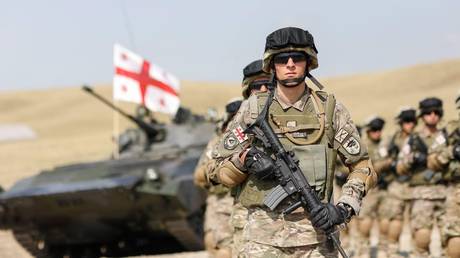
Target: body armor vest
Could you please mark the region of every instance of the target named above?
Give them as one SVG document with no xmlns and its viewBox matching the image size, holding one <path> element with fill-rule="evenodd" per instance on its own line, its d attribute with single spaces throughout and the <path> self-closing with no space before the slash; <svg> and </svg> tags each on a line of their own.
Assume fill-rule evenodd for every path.
<svg viewBox="0 0 460 258">
<path fill-rule="evenodd" d="M 292 106 L 284 111 L 279 102 L 274 100 L 269 108 L 268 120 L 274 131 L 287 151 L 294 151 L 300 162 L 299 165 L 311 186 L 315 189 L 319 197 L 325 202 L 330 202 L 332 193 L 332 185 L 337 155 L 337 151 L 332 148 L 334 132 L 332 126 L 332 121 L 335 104 L 335 100 L 334 96 L 322 93 L 312 93 L 308 99 L 303 111 L 298 110 Z M 254 206 L 263 206 L 263 201 L 265 197 L 271 189 L 277 186 L 276 180 L 272 179 L 259 180 L 251 174 L 246 181 L 241 187 L 238 195 L 238 199 L 242 205 L 247 207 Z M 257 94 L 257 112 L 261 112 L 266 102 L 268 95 L 267 93 Z M 285 207 L 289 202 L 283 201 L 279 207 Z M 312 94 L 321 94 L 321 100 L 318 95 L 314 96 Z M 254 142 L 255 146 L 259 146 L 258 142 Z"/>
</svg>

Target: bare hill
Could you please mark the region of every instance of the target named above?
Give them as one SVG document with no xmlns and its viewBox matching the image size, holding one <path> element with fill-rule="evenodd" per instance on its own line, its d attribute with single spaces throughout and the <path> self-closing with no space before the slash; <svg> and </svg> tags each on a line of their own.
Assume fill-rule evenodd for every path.
<svg viewBox="0 0 460 258">
<path fill-rule="evenodd" d="M 109 156 L 112 148 L 111 142 L 113 115 L 111 110 L 83 92 L 78 87 L 41 90 L 6 92 L 0 92 L 0 123 L 16 123 L 27 124 L 37 132 L 39 138 L 32 140 L 0 143 L 0 185 L 7 188 L 20 178 L 32 175 L 43 169 L 66 163 L 97 160 Z M 460 87 L 460 59 L 430 64 L 419 65 L 407 68 L 377 73 L 322 79 L 328 91 L 334 93 L 349 109 L 359 123 L 372 114 L 378 114 L 391 121 L 399 107 L 405 105 L 417 106 L 419 100 L 427 96 L 437 96 L 445 101 L 447 118 L 456 117 L 453 101 Z M 202 114 L 210 107 L 218 107 L 220 111 L 229 98 L 241 95 L 239 83 L 228 84 L 204 82 L 192 82 L 184 81 L 181 95 L 183 104 Z M 13 242 L 7 233 L 1 232 L 0 253 L 2 257 L 25 257 L 23 250 L 17 250 L 17 244 Z M 111 87 L 107 85 L 96 86 L 97 91 L 108 97 L 111 95 Z M 134 105 L 121 104 L 126 111 L 134 111 Z M 125 128 L 130 124 L 125 119 L 120 119 L 121 127 Z M 389 122 L 389 126 L 390 132 L 393 123 Z"/>
</svg>

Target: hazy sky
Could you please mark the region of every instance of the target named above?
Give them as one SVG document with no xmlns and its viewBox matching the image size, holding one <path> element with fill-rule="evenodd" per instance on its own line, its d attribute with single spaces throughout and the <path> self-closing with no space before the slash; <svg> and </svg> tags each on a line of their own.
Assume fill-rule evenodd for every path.
<svg viewBox="0 0 460 258">
<path fill-rule="evenodd" d="M 299 26 L 308 30 L 314 35 L 319 54 L 320 68 L 312 73 L 321 76 L 332 76 L 395 68 L 418 63 L 460 57 L 460 0 L 437 1 L 433 0 L 337 1 L 273 1 L 213 1 L 97 0 L 68 1 L 64 0 L 16 0 L 12 1 L 0 0 L 0 90 L 72 85 L 84 83 L 110 83 L 113 75 L 112 45 L 118 42 L 146 57 L 184 80 L 241 81 L 241 69 L 251 61 L 261 57 L 266 35 L 276 29 L 287 26 Z"/>
</svg>

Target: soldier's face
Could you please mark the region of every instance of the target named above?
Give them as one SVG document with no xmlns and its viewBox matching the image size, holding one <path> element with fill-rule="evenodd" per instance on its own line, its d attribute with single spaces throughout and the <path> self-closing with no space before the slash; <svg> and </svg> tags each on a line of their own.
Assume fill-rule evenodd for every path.
<svg viewBox="0 0 460 258">
<path fill-rule="evenodd" d="M 407 134 L 408 134 L 412 133 L 414 129 L 416 124 L 414 123 L 416 122 L 403 122 L 401 125 L 402 131 L 403 131 Z"/>
<path fill-rule="evenodd" d="M 382 135 L 382 131 L 380 130 L 372 131 L 374 130 L 370 130 L 366 133 L 368 133 L 368 137 L 372 140 L 374 141 L 378 141 L 380 140 Z"/>
<path fill-rule="evenodd" d="M 433 111 L 429 113 L 423 115 L 422 118 L 425 124 L 429 126 L 435 126 L 439 123 L 440 119 L 440 116 L 435 112 Z"/>
<path fill-rule="evenodd" d="M 252 95 L 253 93 L 262 92 L 266 92 L 268 91 L 268 87 L 267 89 L 266 85 L 261 85 L 260 88 L 255 89 L 257 88 L 255 88 L 251 89 L 251 90 L 250 94 Z"/>
<path fill-rule="evenodd" d="M 306 58 L 307 57 L 301 58 L 296 58 L 295 56 L 287 58 L 287 60 L 284 60 L 280 58 L 278 60 L 278 56 L 274 56 L 274 67 L 276 74 L 277 79 L 280 80 L 285 80 L 301 78 L 304 76 L 307 63 Z M 278 54 L 281 55 L 283 54 Z"/>
</svg>

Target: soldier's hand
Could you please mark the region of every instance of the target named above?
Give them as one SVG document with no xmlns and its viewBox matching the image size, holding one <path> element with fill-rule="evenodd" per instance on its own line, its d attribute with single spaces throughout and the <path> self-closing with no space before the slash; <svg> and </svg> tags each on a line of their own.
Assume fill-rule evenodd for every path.
<svg viewBox="0 0 460 258">
<path fill-rule="evenodd" d="M 452 155 L 453 153 L 453 157 L 458 161 L 460 161 L 460 143 L 458 143 L 454 145 Z"/>
<path fill-rule="evenodd" d="M 267 179 L 273 176 L 274 172 L 275 165 L 271 157 L 254 147 L 251 147 L 247 153 L 245 157 L 244 163 L 249 173 L 254 174 L 257 178 L 262 179 Z"/>
<path fill-rule="evenodd" d="M 326 232 L 330 232 L 334 226 L 344 223 L 351 217 L 349 210 L 343 205 L 339 204 L 338 206 L 328 203 L 326 204 L 322 204 L 312 210 L 310 214 L 311 216 L 311 221 L 313 226 Z"/>
</svg>

